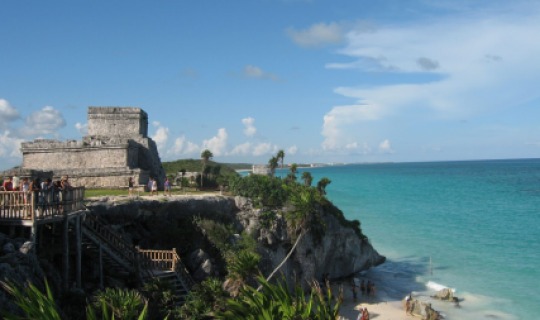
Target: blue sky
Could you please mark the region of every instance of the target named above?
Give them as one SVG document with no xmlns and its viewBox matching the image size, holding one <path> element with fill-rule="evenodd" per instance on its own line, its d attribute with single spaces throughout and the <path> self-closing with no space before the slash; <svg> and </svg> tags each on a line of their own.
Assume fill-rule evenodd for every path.
<svg viewBox="0 0 540 320">
<path fill-rule="evenodd" d="M 20 143 L 38 138 L 81 139 L 85 134 L 88 106 L 131 106 L 143 108 L 149 115 L 149 134 L 157 143 L 162 161 L 199 157 L 203 149 L 211 149 L 217 161 L 264 163 L 279 149 L 284 149 L 288 163 L 462 160 L 468 159 L 539 158 L 540 152 L 540 1 L 386 1 L 342 0 L 338 1 L 300 0 L 162 1 L 6 1 L 0 2 L 0 170 L 21 164 Z"/>
</svg>

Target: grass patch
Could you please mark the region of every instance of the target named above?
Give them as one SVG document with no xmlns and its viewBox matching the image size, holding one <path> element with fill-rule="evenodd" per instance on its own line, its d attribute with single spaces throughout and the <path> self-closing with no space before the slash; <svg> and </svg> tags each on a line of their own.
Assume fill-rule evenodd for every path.
<svg viewBox="0 0 540 320">
<path fill-rule="evenodd" d="M 91 189 L 87 188 L 85 191 L 85 198 L 97 197 L 112 196 L 128 196 L 129 194 L 128 189 L 105 189 L 101 188 L 97 189 Z M 199 195 L 203 194 L 214 193 L 214 191 L 210 190 L 206 190 L 200 191 L 194 188 L 185 188 L 182 190 L 173 188 L 171 195 Z M 150 196 L 150 192 L 141 192 L 133 191 L 133 197 L 142 196 Z M 158 194 L 159 196 L 163 196 L 163 191 L 159 191 Z M 219 194 L 219 191 L 215 191 L 216 194 Z"/>
</svg>

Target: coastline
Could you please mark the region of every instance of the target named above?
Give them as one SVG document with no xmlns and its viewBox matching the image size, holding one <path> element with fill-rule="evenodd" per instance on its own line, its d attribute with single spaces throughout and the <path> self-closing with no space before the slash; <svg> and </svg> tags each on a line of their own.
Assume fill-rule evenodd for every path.
<svg viewBox="0 0 540 320">
<path fill-rule="evenodd" d="M 384 290 L 379 290 L 376 296 L 368 298 L 363 296 L 358 292 L 357 298 L 354 299 L 350 286 L 349 287 L 343 282 L 343 302 L 340 309 L 340 320 L 356 320 L 358 316 L 360 307 L 364 307 L 367 308 L 371 319 L 384 320 L 391 320 L 414 319 L 416 318 L 414 316 L 406 315 L 402 307 L 401 302 L 395 299 L 391 299 Z M 338 286 L 334 287 L 338 290 Z"/>
</svg>

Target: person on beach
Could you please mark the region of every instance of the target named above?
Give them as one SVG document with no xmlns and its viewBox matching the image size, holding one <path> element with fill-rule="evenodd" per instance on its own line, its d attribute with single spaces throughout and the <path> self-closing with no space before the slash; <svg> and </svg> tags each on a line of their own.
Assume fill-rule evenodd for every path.
<svg viewBox="0 0 540 320">
<path fill-rule="evenodd" d="M 406 315 L 412 315 L 411 307 L 412 299 L 412 291 L 410 294 L 405 297 L 405 301 L 404 306 L 405 304 L 405 309 Z"/>
<path fill-rule="evenodd" d="M 371 286 L 372 288 L 371 282 L 369 279 L 366 286 L 366 293 L 369 298 L 371 295 Z"/>
<path fill-rule="evenodd" d="M 366 286 L 365 281 L 363 278 L 360 285 L 360 288 L 362 296 L 364 296 L 366 293 Z"/>
<path fill-rule="evenodd" d="M 362 307 L 359 311 L 359 313 L 357 319 L 358 320 L 369 320 L 369 313 L 367 309 L 367 307 Z"/>
<path fill-rule="evenodd" d="M 351 284 L 351 288 L 354 301 L 356 301 L 357 297 L 357 286 L 356 286 L 354 278 L 353 277 Z"/>
</svg>

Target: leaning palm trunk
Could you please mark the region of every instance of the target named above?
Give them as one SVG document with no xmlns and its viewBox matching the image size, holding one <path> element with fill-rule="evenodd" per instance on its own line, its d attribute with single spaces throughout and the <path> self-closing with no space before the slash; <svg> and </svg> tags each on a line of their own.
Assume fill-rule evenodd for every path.
<svg viewBox="0 0 540 320">
<path fill-rule="evenodd" d="M 306 230 L 299 235 L 293 246 L 287 255 L 282 261 L 271 273 L 266 279 L 267 282 L 271 280 L 274 275 L 287 261 L 290 257 L 294 251 L 299 242 L 305 233 L 307 233 L 307 230 Z M 262 289 L 262 285 L 260 285 L 257 289 L 257 291 L 260 291 Z"/>
</svg>

